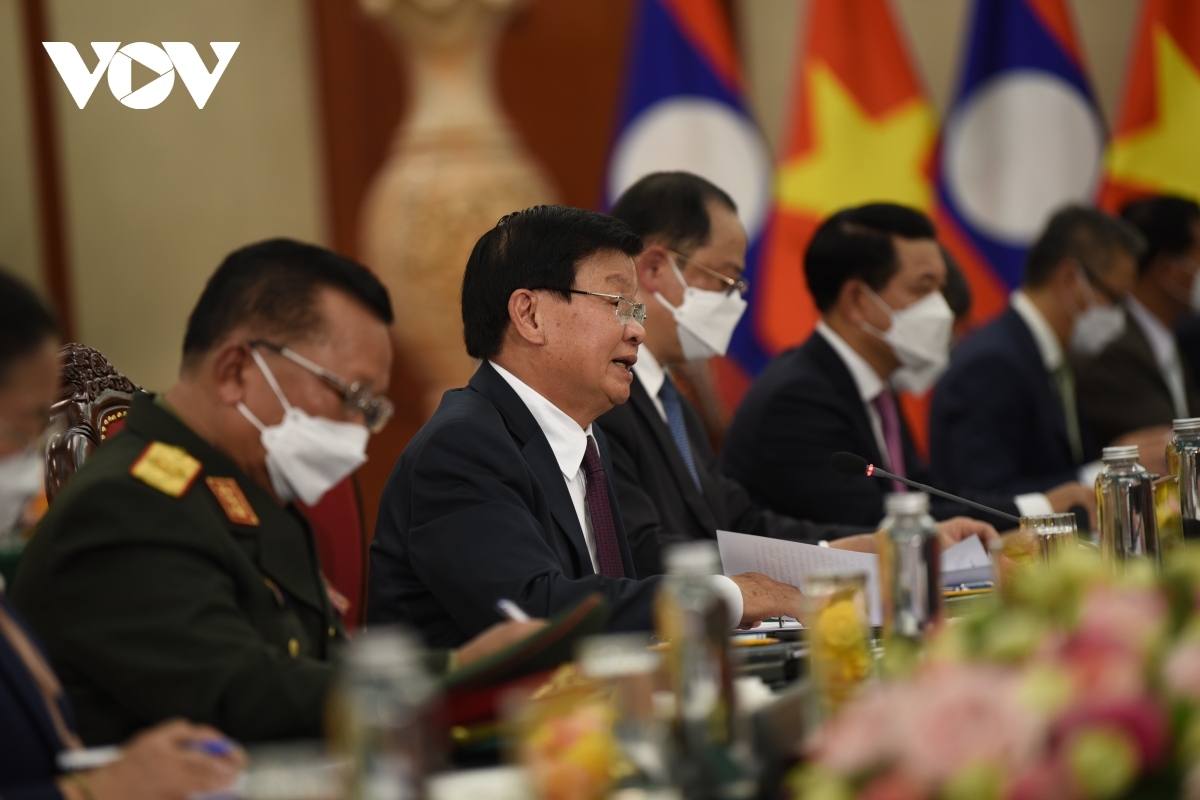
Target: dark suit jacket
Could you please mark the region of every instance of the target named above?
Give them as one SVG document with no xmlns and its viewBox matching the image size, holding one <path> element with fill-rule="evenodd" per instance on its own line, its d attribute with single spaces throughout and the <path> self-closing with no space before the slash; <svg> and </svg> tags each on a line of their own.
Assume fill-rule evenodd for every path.
<svg viewBox="0 0 1200 800">
<path fill-rule="evenodd" d="M 1177 416 L 1172 396 L 1142 326 L 1127 310 L 1125 332 L 1096 357 L 1072 359 L 1080 402 L 1084 415 L 1099 442 L 1105 444 L 1126 433 L 1149 426 L 1170 425 Z M 1189 416 L 1200 415 L 1200 401 L 1189 364 L 1181 357 Z"/>
<path fill-rule="evenodd" d="M 384 488 L 371 554 L 367 617 L 369 624 L 403 622 L 419 630 L 431 646 L 458 646 L 501 619 L 494 605 L 499 598 L 511 599 L 534 617 L 547 617 L 598 591 L 608 599 L 612 630 L 650 630 L 657 580 L 610 579 L 594 573 L 580 524 L 560 469 L 544 433 L 520 398 L 490 364 L 484 361 L 465 388 L 447 392 L 432 418 L 407 445 Z M 634 575 L 634 564 L 626 541 L 613 481 L 614 470 L 604 434 L 593 428 L 609 486 L 609 493 L 626 575 Z"/>
<path fill-rule="evenodd" d="M 321 736 L 325 696 L 333 672 L 327 658 L 345 634 L 324 590 L 311 533 L 297 511 L 279 506 L 231 461 L 148 396 L 136 397 L 123 431 L 99 448 L 54 500 L 25 551 L 12 590 L 12 599 L 42 638 L 79 717 L 79 732 L 88 745 L 121 742 L 140 729 L 176 716 L 211 725 L 242 741 Z M 203 466 L 182 496 L 175 498 L 130 475 L 131 467 L 154 440 L 182 448 Z M 209 476 L 233 479 L 258 518 L 258 525 L 233 524 L 206 481 Z"/>
<path fill-rule="evenodd" d="M 1175 331 L 1182 361 L 1189 367 L 1192 376 L 1200 376 L 1200 313 L 1187 314 L 1176 326 Z"/>
<path fill-rule="evenodd" d="M 874 526 L 884 517 L 884 497 L 892 488 L 891 481 L 838 474 L 828 465 L 833 452 L 853 452 L 876 464 L 882 463 L 879 447 L 855 381 L 839 355 L 820 333 L 814 333 L 804 344 L 777 357 L 758 378 L 742 402 L 727 433 L 721 464 L 725 472 L 746 487 L 757 501 L 778 512 L 822 523 Z M 1013 523 L 931 496 L 931 512 L 938 520 L 960 515 L 981 519 L 1006 529 Z M 911 480 L 935 485 L 928 467 L 915 451 L 908 428 L 901 417 L 906 473 Z M 1008 513 L 1017 513 L 1011 496 L 975 492 L 968 498 Z"/>
<path fill-rule="evenodd" d="M 704 539 L 714 540 L 717 529 L 811 543 L 869 531 L 866 527 L 815 524 L 769 511 L 756 505 L 746 490 L 736 481 L 720 472 L 699 414 L 687 398 L 680 395 L 685 424 L 701 486 L 698 490 L 669 431 L 641 381 L 635 376 L 629 401 L 605 414 L 597 422 L 609 438 L 616 475 L 616 482 L 623 519 L 638 576 L 662 574 L 662 548 L 676 543 Z"/>
<path fill-rule="evenodd" d="M 1017 312 L 1009 308 L 996 320 L 973 333 L 952 352 L 950 368 L 937 384 L 931 408 L 930 429 L 931 465 L 941 481 L 960 490 L 983 487 L 1014 494 L 1041 492 L 1077 478 L 1078 467 L 1099 457 L 1099 451 L 1081 414 L 1080 423 L 1084 457 L 1078 464 L 1072 456 L 1066 420 L 1053 376 L 1047 373 L 1031 330 Z M 1077 399 L 1082 392 L 1077 383 Z"/>
<path fill-rule="evenodd" d="M 0 796 L 6 800 L 60 800 L 61 795 L 54 783 L 57 754 L 66 748 L 57 733 L 35 680 L 8 639 L 0 633 Z M 23 625 L 15 610 L 0 592 L 0 604 L 19 625 Z M 73 719 L 69 703 L 64 699 L 60 706 L 65 721 L 71 726 Z M 26 630 L 30 638 L 36 644 L 33 634 Z"/>
</svg>

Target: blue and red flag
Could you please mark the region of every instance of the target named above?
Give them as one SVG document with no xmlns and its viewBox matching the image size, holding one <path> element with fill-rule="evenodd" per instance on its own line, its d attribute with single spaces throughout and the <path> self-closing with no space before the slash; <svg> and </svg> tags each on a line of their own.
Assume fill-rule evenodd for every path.
<svg viewBox="0 0 1200 800">
<path fill-rule="evenodd" d="M 1099 181 L 1106 134 L 1089 83 L 1073 21 L 1065 0 L 975 0 L 957 89 L 945 121 L 937 161 L 938 228 L 943 241 L 957 257 L 971 285 L 975 299 L 972 316 L 981 322 L 1005 307 L 1008 293 L 1021 282 L 1026 251 L 1053 212 L 1069 202 L 1089 202 Z"/>
<path fill-rule="evenodd" d="M 770 201 L 771 155 L 743 100 L 743 78 L 727 17 L 718 0 L 638 0 L 616 135 L 609 160 L 604 207 L 609 207 L 627 187 L 648 173 L 667 170 L 684 170 L 703 176 L 727 192 L 735 201 L 749 241 L 746 276 L 750 282 L 752 305 L 760 237 Z M 745 370 L 756 373 L 768 359 L 751 334 L 748 314 L 735 332 L 729 355 Z"/>
</svg>

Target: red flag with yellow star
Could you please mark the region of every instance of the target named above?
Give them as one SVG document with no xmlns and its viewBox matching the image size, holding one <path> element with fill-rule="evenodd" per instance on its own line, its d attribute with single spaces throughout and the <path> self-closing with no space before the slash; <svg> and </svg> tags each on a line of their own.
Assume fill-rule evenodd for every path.
<svg viewBox="0 0 1200 800">
<path fill-rule="evenodd" d="M 1196 139 L 1200 126 L 1200 4 L 1194 0 L 1145 0 L 1132 55 L 1123 101 L 1105 161 L 1106 176 L 1099 204 L 1114 212 L 1130 199 L 1153 194 L 1172 194 L 1200 200 L 1200 150 Z"/>
<path fill-rule="evenodd" d="M 815 325 L 818 315 L 805 283 L 802 261 L 809 240 L 822 219 L 841 208 L 873 201 L 896 201 L 929 212 L 933 204 L 928 168 L 936 132 L 934 114 L 917 79 L 886 0 L 815 0 L 812 7 L 807 46 L 796 67 L 793 117 L 776 178 L 775 207 L 758 276 L 761 286 L 750 308 L 755 335 L 766 352 L 774 354 L 804 341 Z"/>
</svg>

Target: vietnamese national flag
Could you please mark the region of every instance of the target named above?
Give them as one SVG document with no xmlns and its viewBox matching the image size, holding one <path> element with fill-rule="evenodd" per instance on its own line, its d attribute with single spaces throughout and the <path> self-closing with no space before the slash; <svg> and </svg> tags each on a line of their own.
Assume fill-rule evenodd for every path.
<svg viewBox="0 0 1200 800">
<path fill-rule="evenodd" d="M 765 352 L 774 355 L 805 340 L 819 319 L 805 282 L 802 256 L 819 222 L 842 208 L 874 201 L 892 201 L 930 212 L 932 203 L 928 168 L 936 132 L 933 112 L 915 75 L 887 0 L 815 0 L 812 6 L 807 46 L 795 69 L 793 112 L 776 176 L 773 211 L 750 307 L 754 335 Z"/>
<path fill-rule="evenodd" d="M 1173 194 L 1200 201 L 1200 12 L 1200 3 L 1195 0 L 1144 0 L 1122 103 L 1105 161 L 1105 181 L 1100 194 L 1100 205 L 1114 213 L 1127 201 L 1148 195 Z"/>
</svg>

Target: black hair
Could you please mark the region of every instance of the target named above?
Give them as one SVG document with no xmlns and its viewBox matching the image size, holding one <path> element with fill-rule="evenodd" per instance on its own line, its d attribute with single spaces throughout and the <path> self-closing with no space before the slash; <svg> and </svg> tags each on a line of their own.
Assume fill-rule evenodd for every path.
<svg viewBox="0 0 1200 800">
<path fill-rule="evenodd" d="M 844 285 L 852 279 L 861 280 L 874 291 L 880 291 L 898 271 L 899 265 L 893 237 L 908 239 L 936 239 L 936 231 L 928 216 L 914 209 L 891 203 L 873 203 L 839 211 L 822 223 L 810 241 L 804 257 L 804 269 L 808 287 L 819 310 L 826 313 L 834 306 Z"/>
<path fill-rule="evenodd" d="M 946 267 L 946 279 L 942 292 L 957 321 L 963 319 L 969 314 L 973 301 L 971 289 L 957 261 L 945 247 L 940 248 Z"/>
<path fill-rule="evenodd" d="M 28 285 L 0 269 L 0 385 L 6 384 L 10 377 L 9 373 L 15 363 L 32 354 L 58 335 L 58 325 L 54 315 Z"/>
<path fill-rule="evenodd" d="M 624 222 L 645 240 L 660 237 L 675 249 L 703 247 L 708 242 L 711 230 L 708 201 L 717 201 L 736 213 L 736 205 L 727 193 L 706 179 L 688 172 L 660 172 L 647 175 L 625 190 L 608 213 Z"/>
<path fill-rule="evenodd" d="M 1179 256 L 1195 244 L 1192 223 L 1200 217 L 1200 204 L 1184 198 L 1175 196 L 1160 196 L 1130 202 L 1121 208 L 1120 217 L 1137 229 L 1144 239 L 1146 246 L 1139 260 L 1139 273 L 1144 273 L 1160 254 Z"/>
<path fill-rule="evenodd" d="M 1115 249 L 1123 249 L 1136 258 L 1140 257 L 1144 244 L 1141 236 L 1134 227 L 1095 208 L 1078 205 L 1071 205 L 1061 209 L 1054 214 L 1026 256 L 1023 284 L 1030 288 L 1037 288 L 1046 284 L 1060 264 L 1066 259 L 1073 258 L 1094 275 L 1103 275 L 1111 267 Z"/>
<path fill-rule="evenodd" d="M 243 324 L 262 326 L 263 333 L 286 341 L 307 337 L 323 324 L 316 305 L 317 291 L 324 286 L 340 290 L 361 303 L 372 315 L 388 325 L 393 321 L 393 312 L 387 289 L 371 272 L 357 262 L 321 247 L 288 239 L 277 238 L 246 246 L 229 254 L 209 279 L 189 318 L 183 344 L 184 361 L 219 345 L 231 331 Z"/>
<path fill-rule="evenodd" d="M 623 222 L 613 217 L 584 209 L 553 205 L 541 205 L 507 215 L 477 241 L 467 262 L 462 285 L 461 305 L 466 349 L 470 356 L 480 359 L 492 358 L 500 351 L 509 321 L 508 301 L 517 289 L 543 289 L 552 291 L 570 303 L 578 264 L 599 251 L 613 250 L 635 258 L 642 250 L 642 239 Z"/>
</svg>

